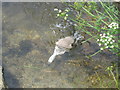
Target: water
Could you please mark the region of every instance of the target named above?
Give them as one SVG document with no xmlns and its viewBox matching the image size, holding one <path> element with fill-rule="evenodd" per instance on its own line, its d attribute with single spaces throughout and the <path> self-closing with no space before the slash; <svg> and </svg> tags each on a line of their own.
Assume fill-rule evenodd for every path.
<svg viewBox="0 0 120 90">
<path fill-rule="evenodd" d="M 3 50 L 3 58 L 4 76 L 5 82 L 8 87 L 11 88 L 23 87 L 28 88 L 38 88 L 36 87 L 42 88 L 46 88 L 50 87 L 54 88 L 57 87 L 62 88 L 66 87 L 71 88 L 75 88 L 101 87 L 100 80 L 99 82 L 97 74 L 101 77 L 102 87 L 110 87 L 115 87 L 115 83 L 114 82 L 109 86 L 108 83 L 109 82 L 113 81 L 112 77 L 108 76 L 108 74 L 104 71 L 107 66 L 111 65 L 111 62 L 115 61 L 116 57 L 110 53 L 111 52 L 105 51 L 95 56 L 90 60 L 85 57 L 85 55 L 93 53 L 99 49 L 99 46 L 92 40 L 90 45 L 87 43 L 82 44 L 84 45 L 79 45 L 75 48 L 68 52 L 62 55 L 56 56 L 55 60 L 52 64 L 48 65 L 48 60 L 49 58 L 52 54 L 54 50 L 55 44 L 55 42 L 59 39 L 70 35 L 72 30 L 73 30 L 71 26 L 67 25 L 66 22 L 62 22 L 61 19 L 56 19 L 55 16 L 54 8 L 57 8 L 62 9 L 66 7 L 61 3 L 47 3 L 39 2 L 37 3 L 3 3 L 2 14 L 2 18 L 3 32 L 2 36 L 3 42 L 2 46 Z M 60 25 L 65 25 L 63 26 Z"/>
</svg>

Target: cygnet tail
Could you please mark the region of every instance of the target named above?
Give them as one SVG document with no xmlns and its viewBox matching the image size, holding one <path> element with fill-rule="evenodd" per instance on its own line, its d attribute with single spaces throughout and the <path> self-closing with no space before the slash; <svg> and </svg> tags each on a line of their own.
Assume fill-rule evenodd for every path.
<svg viewBox="0 0 120 90">
<path fill-rule="evenodd" d="M 49 58 L 48 63 L 52 63 L 56 56 L 56 54 L 54 54 Z"/>
</svg>

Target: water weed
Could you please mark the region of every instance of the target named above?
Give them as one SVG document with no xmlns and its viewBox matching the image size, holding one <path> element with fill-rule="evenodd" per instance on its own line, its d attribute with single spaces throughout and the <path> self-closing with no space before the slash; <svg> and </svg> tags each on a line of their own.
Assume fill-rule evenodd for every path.
<svg viewBox="0 0 120 90">
<path fill-rule="evenodd" d="M 71 7 L 64 10 L 55 9 L 56 12 L 57 10 L 57 17 L 59 18 L 63 18 L 65 20 L 72 20 L 75 24 L 76 22 L 75 26 L 77 30 L 80 30 L 84 32 L 90 36 L 92 36 L 85 41 L 89 41 L 94 38 L 96 41 L 96 42 L 100 47 L 100 51 L 96 52 L 92 55 L 88 56 L 90 57 L 95 55 L 99 52 L 105 50 L 103 49 L 107 49 L 113 52 L 114 54 L 119 55 L 120 53 L 119 51 L 120 49 L 118 45 L 118 44 L 120 41 L 119 39 L 118 41 L 119 27 L 118 10 L 118 9 L 113 3 L 109 3 L 109 2 L 104 3 L 100 1 L 101 2 L 75 2 L 71 4 L 69 4 L 65 3 Z M 93 32 L 96 32 L 97 36 L 88 29 L 85 28 L 90 28 L 94 30 Z M 84 42 L 83 40 L 82 44 Z"/>
<path fill-rule="evenodd" d="M 119 49 L 120 40 L 117 38 L 120 38 L 119 34 L 120 34 L 119 24 L 120 24 L 118 16 L 119 16 L 119 12 L 118 8 L 114 3 L 110 2 L 102 2 L 99 0 L 99 2 L 80 2 L 66 3 L 65 4 L 69 6 L 69 8 L 64 10 L 62 10 L 56 9 L 57 13 L 57 18 L 63 18 L 65 21 L 70 20 L 74 22 L 76 24 L 74 25 L 76 29 L 81 31 L 87 34 L 88 34 L 89 38 L 88 38 L 84 41 L 81 43 L 87 43 L 85 42 L 92 40 L 90 39 L 94 39 L 98 45 L 99 46 L 99 50 L 92 54 L 88 56 L 85 57 L 90 58 L 103 51 L 106 49 L 110 51 L 114 54 L 119 56 L 120 54 L 120 47 Z M 118 73 L 116 77 L 114 73 L 113 72 L 113 66 L 109 66 L 111 67 L 107 67 L 106 71 L 108 71 L 112 76 L 115 82 L 117 89 L 118 87 Z M 99 76 L 98 78 L 99 82 L 101 80 Z M 112 82 L 108 84 L 112 84 L 114 82 Z M 116 71 L 117 73 L 119 72 L 117 71 Z M 102 83 L 101 84 L 102 86 Z"/>
</svg>

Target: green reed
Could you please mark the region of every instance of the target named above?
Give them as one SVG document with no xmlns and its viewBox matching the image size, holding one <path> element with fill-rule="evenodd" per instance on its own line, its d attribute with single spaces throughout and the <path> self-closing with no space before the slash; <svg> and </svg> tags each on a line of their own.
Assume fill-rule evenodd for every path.
<svg viewBox="0 0 120 90">
<path fill-rule="evenodd" d="M 120 39 L 120 36 L 117 35 L 120 34 L 120 31 L 119 26 L 120 22 L 118 16 L 119 16 L 119 12 L 118 8 L 114 3 L 110 2 L 102 2 L 99 0 L 99 2 L 74 2 L 70 4 L 71 3 L 64 3 L 71 8 L 68 9 L 68 8 L 64 10 L 57 10 L 57 16 L 58 18 L 62 18 L 66 21 L 67 20 L 72 20 L 75 24 L 76 22 L 76 26 L 75 26 L 77 30 L 80 30 L 85 33 L 89 35 L 91 37 L 82 42 L 83 43 L 87 43 L 85 42 L 92 40 L 90 39 L 95 39 L 96 42 L 100 48 L 100 49 L 96 52 L 91 55 L 85 57 L 90 58 L 101 52 L 106 49 L 107 49 L 117 55 L 120 56 L 120 47 L 119 49 L 120 41 L 118 38 L 119 37 Z M 117 89 L 118 87 L 118 78 L 115 78 L 119 76 L 115 76 L 111 69 L 108 66 L 109 70 L 107 69 L 113 77 L 114 80 L 116 84 Z M 95 34 L 91 32 L 96 32 Z M 89 28 L 91 29 L 86 29 Z"/>
</svg>

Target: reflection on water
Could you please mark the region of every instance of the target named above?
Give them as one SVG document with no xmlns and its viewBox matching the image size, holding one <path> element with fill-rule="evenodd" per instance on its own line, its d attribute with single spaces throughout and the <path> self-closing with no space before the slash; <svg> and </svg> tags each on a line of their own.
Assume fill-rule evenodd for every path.
<svg viewBox="0 0 120 90">
<path fill-rule="evenodd" d="M 41 2 L 41 3 L 37 2 L 39 3 L 3 3 L 2 18 L 3 24 L 2 22 L 3 28 L 3 59 L 4 75 L 5 81 L 9 88 L 10 87 L 31 87 L 29 88 L 35 87 L 35 88 L 39 87 L 43 88 L 54 87 L 67 87 L 71 88 L 76 87 L 84 88 L 89 87 L 101 87 L 99 82 L 100 82 L 95 72 L 100 75 L 102 81 L 104 81 L 104 86 L 102 87 L 108 87 L 107 83 L 112 81 L 114 80 L 110 78 L 112 77 L 107 76 L 105 70 L 104 72 L 105 67 L 110 65 L 111 63 L 115 58 L 113 59 L 114 56 L 109 52 L 108 52 L 111 56 L 107 57 L 107 53 L 103 55 L 102 53 L 97 55 L 92 59 L 94 60 L 89 60 L 83 55 L 87 54 L 92 53 L 99 49 L 99 48 L 93 41 L 91 45 L 86 44 L 80 45 L 73 49 L 69 52 L 57 57 L 55 61 L 52 64 L 48 65 L 47 62 L 50 56 L 53 52 L 55 46 L 55 42 L 62 37 L 63 37 L 67 36 L 71 34 L 73 30 L 72 26 L 66 27 L 67 22 L 61 22 L 61 20 L 60 19 L 56 19 L 55 16 L 54 8 L 58 8 L 62 9 L 66 7 L 61 3 L 45 3 Z M 113 82 L 110 87 L 115 87 Z M 65 26 L 60 26 L 63 25 Z"/>
</svg>

